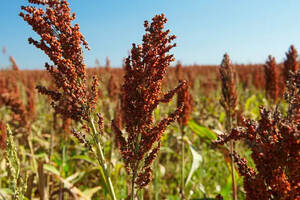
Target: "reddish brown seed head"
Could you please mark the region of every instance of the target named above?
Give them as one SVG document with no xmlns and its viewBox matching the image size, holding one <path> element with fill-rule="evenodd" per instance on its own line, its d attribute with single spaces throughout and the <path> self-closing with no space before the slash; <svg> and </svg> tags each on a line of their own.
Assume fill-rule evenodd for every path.
<svg viewBox="0 0 300 200">
<path fill-rule="evenodd" d="M 161 89 L 162 85 L 162 81 L 166 73 L 167 68 L 174 59 L 173 55 L 169 54 L 170 49 L 176 45 L 171 42 L 175 39 L 175 35 L 169 35 L 170 30 L 164 30 L 164 25 L 167 20 L 163 14 L 154 16 L 150 25 L 148 21 L 145 21 L 144 26 L 146 32 L 143 37 L 143 41 L 142 45 L 133 44 L 130 55 L 125 61 L 125 70 L 124 83 L 122 87 L 122 109 L 123 119 L 128 137 L 125 138 L 120 130 L 117 126 L 116 121 L 113 121 L 113 126 L 126 168 L 130 174 L 137 173 L 138 176 L 135 182 L 141 188 L 146 186 L 150 181 L 152 176 L 151 164 L 155 158 L 160 146 L 152 147 L 158 143 L 168 124 L 175 121 L 181 113 L 183 108 L 183 101 L 175 111 L 158 123 L 154 125 L 153 112 L 157 107 L 160 102 L 169 102 L 172 98 L 186 83 L 180 83 L 178 87 L 164 95 Z M 139 168 L 136 163 L 145 163 Z"/>
<path fill-rule="evenodd" d="M 264 64 L 265 73 L 266 89 L 265 87 L 266 92 L 266 96 L 274 102 L 279 98 L 279 78 L 278 69 L 275 58 L 270 55 L 269 54 L 268 61 L 267 59 L 265 66 Z"/>
<path fill-rule="evenodd" d="M 238 155 L 234 154 L 235 161 L 239 168 L 239 172 L 244 178 L 244 188 L 246 192 L 246 199 L 270 199 L 273 197 L 280 199 L 296 199 L 299 194 L 300 184 L 300 178 L 299 174 L 300 166 L 300 127 L 299 123 L 300 87 L 300 71 L 290 75 L 287 85 L 286 98 L 288 105 L 288 110 L 287 115 L 282 115 L 277 109 L 270 111 L 262 107 L 260 109 L 260 113 L 261 119 L 257 121 L 251 120 L 245 120 L 243 126 L 238 128 L 232 129 L 228 135 L 221 135 L 215 144 L 223 144 L 233 140 L 244 140 L 248 145 L 252 152 L 252 158 L 256 167 L 256 171 L 248 167 L 246 160 L 239 157 Z"/>
<path fill-rule="evenodd" d="M 178 121 L 182 126 L 186 126 L 189 120 L 192 110 L 193 104 L 193 100 L 192 96 L 189 91 L 190 85 L 189 83 L 186 83 L 178 93 L 177 100 L 177 104 L 178 106 L 183 103 L 183 111 L 179 119 L 178 117 Z"/>
<path fill-rule="evenodd" d="M 221 104 L 224 108 L 227 113 L 229 110 L 234 111 L 236 107 L 237 102 L 236 85 L 235 80 L 235 76 L 231 63 L 230 59 L 228 54 L 226 53 L 224 56 L 219 70 L 221 78 L 222 90 L 222 99 L 220 100 Z"/>
<path fill-rule="evenodd" d="M 40 93 L 48 95 L 52 100 L 51 104 L 54 108 L 56 112 L 61 114 L 66 117 L 78 121 L 82 119 L 86 119 L 89 111 L 93 106 L 89 101 L 86 83 L 86 74 L 82 51 L 82 46 L 88 49 L 88 45 L 80 31 L 78 24 L 72 25 L 72 22 L 75 18 L 75 14 L 71 12 L 67 1 L 55 0 L 48 1 L 34 0 L 29 0 L 30 3 L 38 5 L 40 8 L 32 6 L 23 6 L 20 8 L 24 11 L 19 14 L 32 28 L 40 37 L 40 40 L 35 40 L 29 37 L 29 43 L 32 44 L 45 53 L 53 63 L 52 65 L 46 63 L 45 66 L 48 71 L 51 75 L 58 91 L 53 91 L 42 86 L 38 86 L 37 88 Z"/>
<path fill-rule="evenodd" d="M 15 60 L 12 56 L 9 56 L 9 59 L 12 65 L 12 70 L 17 71 L 19 71 L 19 68 Z"/>
<path fill-rule="evenodd" d="M 286 54 L 286 58 L 284 62 L 284 69 L 283 74 L 286 82 L 288 80 L 290 71 L 294 73 L 297 71 L 298 67 L 298 54 L 296 49 L 292 44 Z"/>
</svg>

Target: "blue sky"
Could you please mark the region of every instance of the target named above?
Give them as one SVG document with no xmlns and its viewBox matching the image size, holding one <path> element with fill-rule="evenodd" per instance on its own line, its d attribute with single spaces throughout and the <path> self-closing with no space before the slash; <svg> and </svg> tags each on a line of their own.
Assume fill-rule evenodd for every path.
<svg viewBox="0 0 300 200">
<path fill-rule="evenodd" d="M 183 64 L 219 64 L 224 53 L 228 52 L 234 63 L 264 63 L 269 54 L 275 56 L 278 62 L 282 62 L 289 45 L 293 44 L 300 50 L 300 0 L 294 0 L 213 0 L 96 0 L 69 0 L 72 11 L 76 12 L 77 18 L 75 22 L 79 24 L 91 48 L 90 52 L 85 52 L 85 58 L 87 66 L 94 66 L 96 58 L 104 65 L 106 56 L 110 58 L 112 66 L 121 67 L 122 59 L 127 56 L 133 42 L 140 43 L 144 31 L 143 24 L 144 20 L 150 20 L 156 14 L 164 13 L 168 19 L 167 27 L 177 36 L 176 42 L 178 46 L 171 52 L 175 54 L 176 60 L 180 60 Z M 0 54 L 0 67 L 9 66 L 8 56 L 12 54 L 21 69 L 42 69 L 47 58 L 41 51 L 28 44 L 27 38 L 31 36 L 38 39 L 38 37 L 31 29 L 18 15 L 20 11 L 20 6 L 26 4 L 27 0 L 2 0 L 0 16 L 0 47 L 6 46 L 7 51 L 6 55 Z"/>
</svg>

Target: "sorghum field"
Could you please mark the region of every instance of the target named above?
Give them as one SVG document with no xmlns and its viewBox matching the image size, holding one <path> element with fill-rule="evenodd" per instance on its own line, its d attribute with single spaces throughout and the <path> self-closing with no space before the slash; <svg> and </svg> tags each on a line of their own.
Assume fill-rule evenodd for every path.
<svg viewBox="0 0 300 200">
<path fill-rule="evenodd" d="M 47 1 L 29 0 L 32 6 L 25 6 L 20 9 L 20 17 L 24 19 L 24 26 L 31 26 L 33 37 L 39 36 L 38 40 L 28 38 L 29 44 L 34 46 L 48 56 L 51 62 L 45 64 L 45 70 L 19 70 L 14 57 L 9 57 L 12 67 L 0 70 L 0 199 L 43 199 L 78 199 L 82 200 L 95 199 L 151 199 L 160 200 L 195 199 L 300 200 L 300 75 L 297 51 L 293 45 L 287 48 L 286 57 L 284 63 L 277 63 L 274 57 L 266 55 L 266 63 L 254 65 L 235 65 L 231 63 L 230 56 L 225 53 L 218 66 L 182 66 L 169 51 L 175 47 L 176 36 L 166 29 L 167 16 L 159 14 L 144 23 L 145 32 L 139 44 L 133 44 L 129 55 L 124 61 L 122 68 L 112 68 L 108 58 L 105 65 L 87 68 L 83 58 L 83 48 L 89 48 L 87 43 L 77 24 L 71 23 L 75 18 L 66 1 L 56 0 Z"/>
</svg>

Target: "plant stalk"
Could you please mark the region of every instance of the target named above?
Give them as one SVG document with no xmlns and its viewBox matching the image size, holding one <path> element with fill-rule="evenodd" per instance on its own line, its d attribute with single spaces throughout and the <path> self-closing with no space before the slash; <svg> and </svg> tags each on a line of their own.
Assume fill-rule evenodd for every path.
<svg viewBox="0 0 300 200">
<path fill-rule="evenodd" d="M 155 196 L 155 200 L 159 200 L 159 181 L 158 183 L 159 178 L 158 175 L 159 177 L 158 161 L 158 157 L 155 161 L 155 175 L 154 184 Z"/>
<path fill-rule="evenodd" d="M 135 181 L 139 168 L 140 162 L 139 159 L 136 163 L 135 167 L 133 171 L 131 190 L 131 200 L 134 200 L 134 189 Z M 137 138 L 136 136 L 135 145 L 133 146 L 135 146 L 134 150 L 135 154 L 137 153 L 140 147 L 140 143 L 142 135 L 140 134 L 139 133 Z"/>
<path fill-rule="evenodd" d="M 185 186 L 184 173 L 185 164 L 184 162 L 185 156 L 184 147 L 185 149 L 184 140 L 184 128 L 181 124 L 180 126 L 181 132 L 182 145 L 181 143 L 181 199 L 185 199 L 184 196 L 184 190 Z"/>
<path fill-rule="evenodd" d="M 92 129 L 92 134 L 95 144 L 96 152 L 95 152 L 98 162 L 103 170 L 106 181 L 107 189 L 108 187 L 110 195 L 112 199 L 112 200 L 116 200 L 116 197 L 111 179 L 109 173 L 108 167 L 105 161 L 104 155 L 101 144 L 98 138 L 98 133 L 97 131 L 92 117 L 89 117 L 89 121 Z"/>
<path fill-rule="evenodd" d="M 131 184 L 131 198 L 129 199 L 134 200 L 134 194 L 135 190 L 134 192 L 135 179 L 137 174 L 136 170 L 133 174 Z"/>
<path fill-rule="evenodd" d="M 234 160 L 233 156 L 234 146 L 234 142 L 232 141 L 230 141 L 230 146 L 231 162 L 231 168 L 232 184 L 232 189 L 233 195 L 232 193 L 233 200 L 237 200 L 237 189 L 235 177 L 234 168 Z M 228 110 L 226 119 L 227 123 L 227 132 L 229 133 L 231 131 L 232 125 L 232 115 L 231 108 L 228 109 L 230 110 Z"/>
</svg>

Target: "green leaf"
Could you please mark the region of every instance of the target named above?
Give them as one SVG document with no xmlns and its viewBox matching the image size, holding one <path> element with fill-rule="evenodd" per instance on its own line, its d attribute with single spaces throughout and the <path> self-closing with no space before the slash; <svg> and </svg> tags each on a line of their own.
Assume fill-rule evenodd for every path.
<svg viewBox="0 0 300 200">
<path fill-rule="evenodd" d="M 96 166 L 97 166 L 97 162 L 96 164 L 95 160 L 91 159 L 89 156 L 85 155 L 76 155 L 72 156 L 69 160 L 74 160 L 76 159 L 80 160 L 84 160 Z"/>
<path fill-rule="evenodd" d="M 257 95 L 251 95 L 250 97 L 246 99 L 244 107 L 245 114 L 252 116 L 253 118 L 257 118 L 259 115 L 259 106 L 263 103 L 259 99 Z"/>
<path fill-rule="evenodd" d="M 224 198 L 225 199 L 230 199 L 232 195 L 232 178 L 230 174 L 227 178 L 227 182 L 225 186 L 222 188 L 220 193 Z M 236 182 L 240 181 L 241 178 L 238 173 L 237 170 L 234 170 L 234 174 L 236 181 Z M 229 170 L 231 171 L 231 166 L 229 162 L 226 163 Z"/>
<path fill-rule="evenodd" d="M 232 188 L 232 180 L 231 176 L 228 176 L 227 178 L 227 182 L 225 186 L 223 187 L 222 188 L 220 193 L 225 199 L 229 199 L 231 198 Z"/>
<path fill-rule="evenodd" d="M 217 134 L 211 130 L 203 126 L 197 124 L 194 120 L 190 120 L 188 123 L 188 127 L 199 136 L 203 139 L 204 139 L 208 142 L 210 143 L 215 140 L 217 139 Z"/>
<path fill-rule="evenodd" d="M 193 160 L 191 168 L 189 172 L 189 174 L 186 180 L 185 185 L 186 186 L 190 180 L 193 174 L 200 165 L 200 164 L 202 161 L 203 160 L 202 157 L 197 151 L 191 144 L 189 144 L 189 148 L 190 148 L 192 154 Z"/>
<path fill-rule="evenodd" d="M 245 103 L 244 110 L 247 110 L 248 111 L 250 107 L 253 103 L 256 105 L 256 101 L 257 101 L 256 95 L 252 95 L 248 98 L 247 98 Z"/>
<path fill-rule="evenodd" d="M 161 113 L 160 115 L 160 106 L 158 105 L 156 109 L 154 111 L 154 116 L 155 120 L 159 121 Z"/>
<path fill-rule="evenodd" d="M 222 123 L 226 120 L 225 119 L 226 115 L 224 111 L 222 111 L 219 116 L 219 122 Z"/>
<path fill-rule="evenodd" d="M 67 177 L 65 180 L 70 182 L 70 183 L 74 184 L 78 181 L 83 178 L 86 173 L 87 172 L 77 172 Z"/>
<path fill-rule="evenodd" d="M 53 166 L 48 164 L 44 164 L 44 169 L 58 176 L 60 176 L 60 173 L 58 169 L 57 169 Z"/>
<path fill-rule="evenodd" d="M 97 191 L 101 189 L 101 187 L 99 186 L 97 186 L 99 187 L 89 188 L 83 191 L 83 193 L 88 200 L 92 199 L 92 197 Z"/>
</svg>

